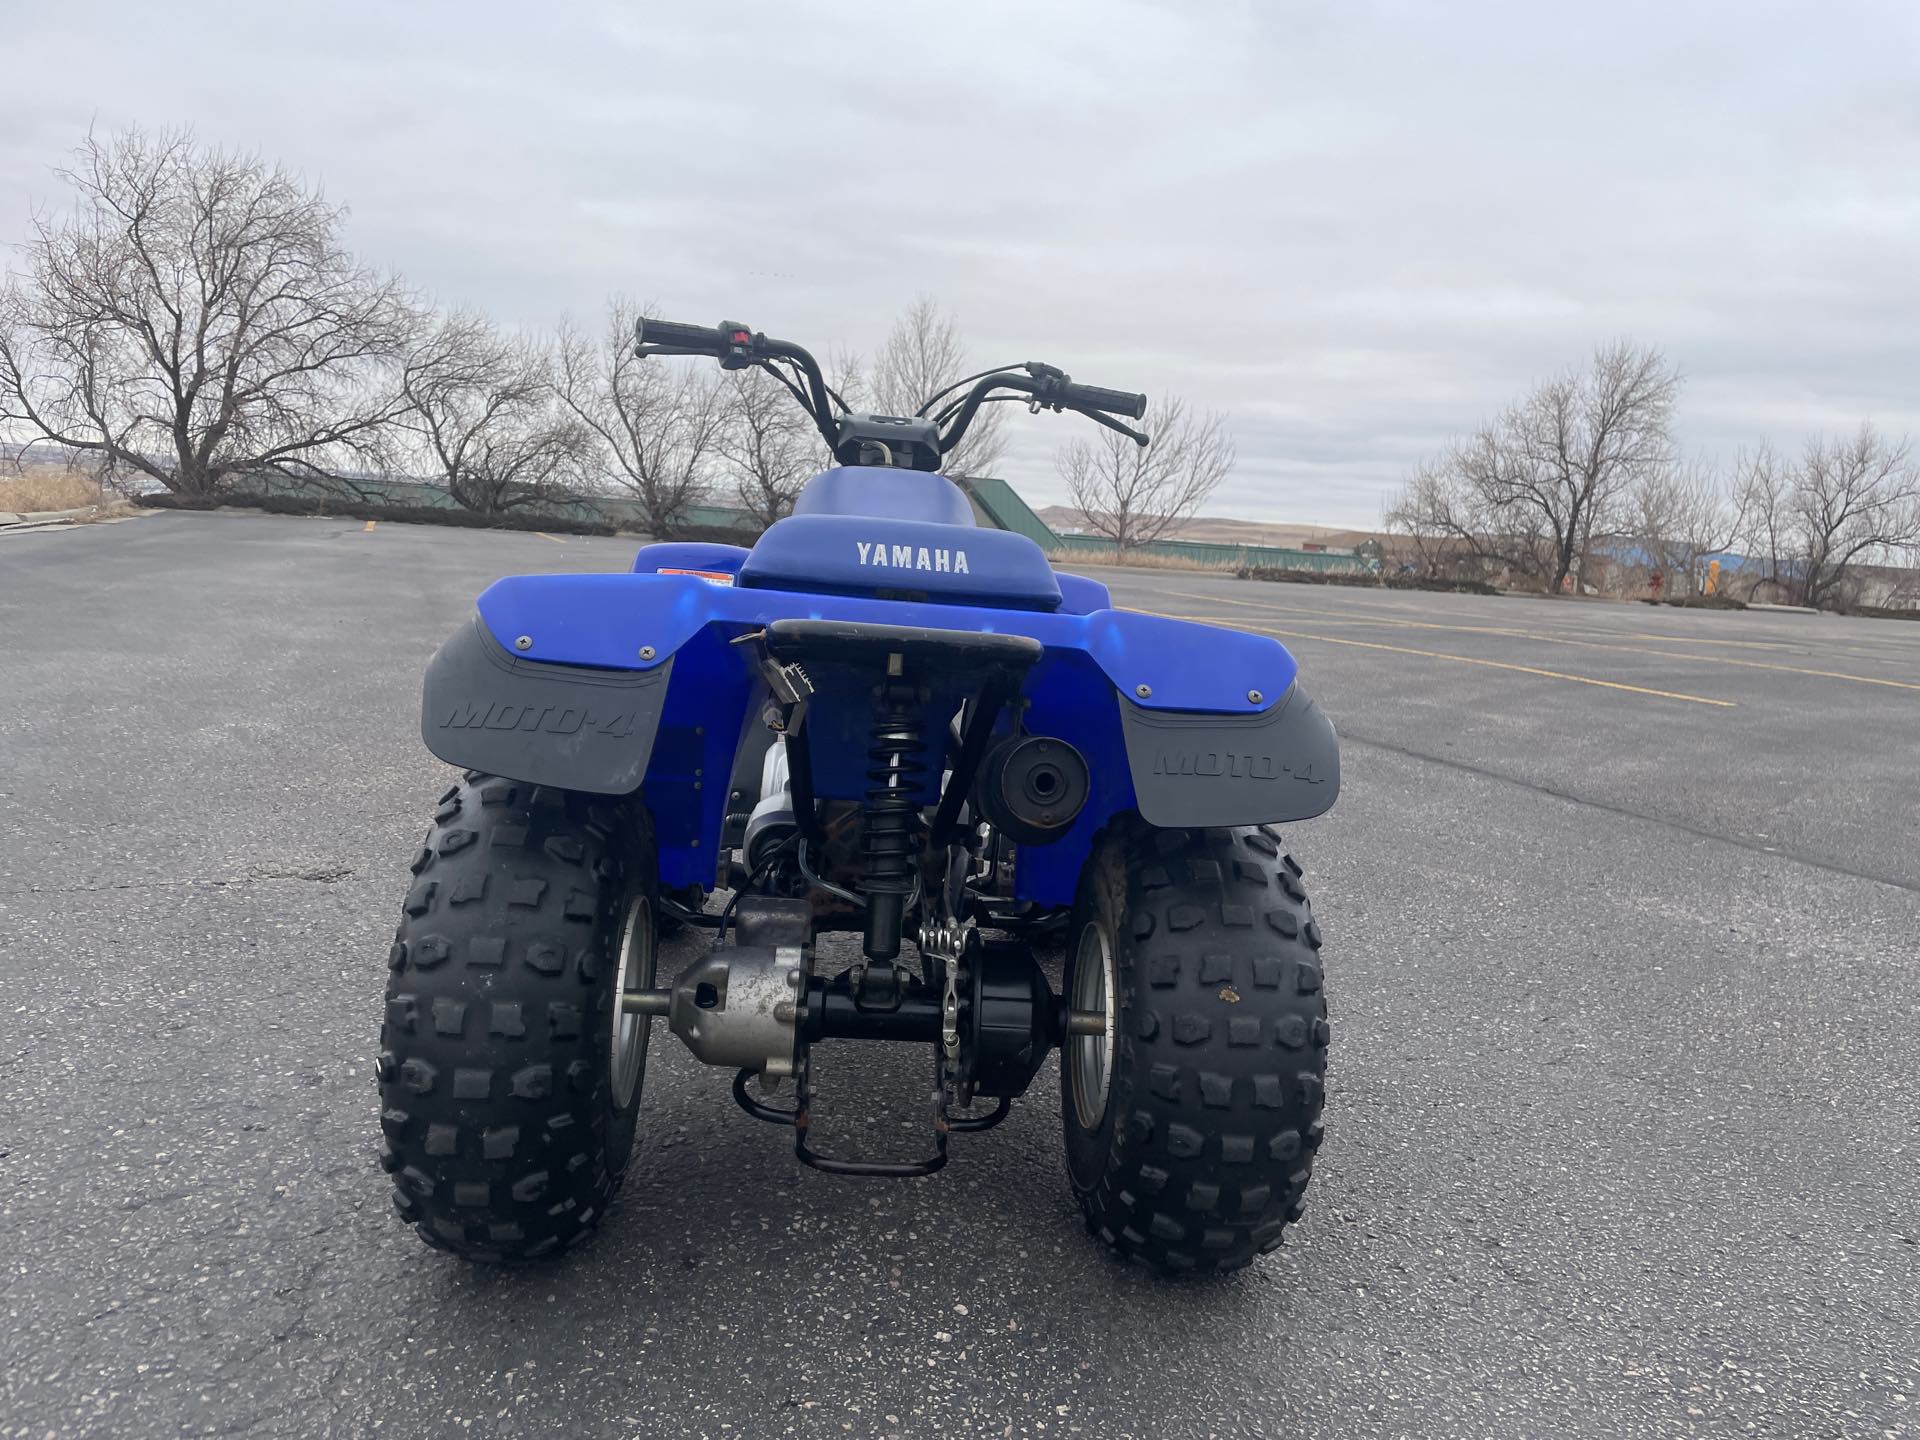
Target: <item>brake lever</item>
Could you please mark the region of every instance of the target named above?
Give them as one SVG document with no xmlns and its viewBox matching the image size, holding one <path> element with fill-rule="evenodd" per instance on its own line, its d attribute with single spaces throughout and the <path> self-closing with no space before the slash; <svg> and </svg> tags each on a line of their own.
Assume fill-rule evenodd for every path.
<svg viewBox="0 0 1920 1440">
<path fill-rule="evenodd" d="M 1141 448 L 1147 448 L 1151 442 L 1151 437 L 1126 425 L 1101 412 L 1071 406 L 1080 414 L 1131 439 Z"/>
<path fill-rule="evenodd" d="M 635 342 L 632 352 L 636 357 L 645 358 L 657 355 L 674 356 L 691 356 L 713 358 L 711 351 L 674 346 L 650 342 Z"/>
</svg>

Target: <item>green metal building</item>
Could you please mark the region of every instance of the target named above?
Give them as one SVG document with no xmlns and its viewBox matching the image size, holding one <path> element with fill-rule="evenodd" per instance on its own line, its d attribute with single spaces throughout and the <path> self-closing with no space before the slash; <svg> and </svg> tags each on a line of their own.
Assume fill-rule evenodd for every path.
<svg viewBox="0 0 1920 1440">
<path fill-rule="evenodd" d="M 1124 555 L 1109 541 L 1097 536 L 1054 532 L 1008 481 L 996 477 L 952 476 L 968 497 L 980 524 L 1025 535 L 1058 561 L 1116 565 L 1140 555 L 1182 560 L 1203 567 L 1225 569 L 1252 567 L 1350 574 L 1373 574 L 1377 564 L 1357 555 L 1262 546 L 1169 540 L 1152 542 Z M 443 508 L 459 508 L 445 487 L 395 478 L 358 480 L 355 487 L 364 497 L 396 504 Z M 623 527 L 638 528 L 642 507 L 632 499 L 604 496 L 558 505 L 550 512 L 583 521 L 610 520 Z M 759 532 L 750 515 L 741 507 L 702 503 L 688 508 L 687 524 L 712 531 L 737 530 L 748 545 Z M 279 477 L 253 477 L 254 488 L 273 493 L 295 493 L 310 487 Z"/>
</svg>

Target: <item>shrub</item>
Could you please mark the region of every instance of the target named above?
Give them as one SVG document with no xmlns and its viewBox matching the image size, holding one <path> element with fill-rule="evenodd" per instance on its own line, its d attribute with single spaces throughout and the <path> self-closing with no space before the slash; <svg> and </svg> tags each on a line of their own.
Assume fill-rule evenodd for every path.
<svg viewBox="0 0 1920 1440">
<path fill-rule="evenodd" d="M 1642 603 L 1658 606 L 1662 605 L 1677 608 L 1722 610 L 1743 610 L 1747 608 L 1746 603 L 1723 595 L 1711 596 L 1671 597 L 1665 598 L 1641 597 Z"/>
<path fill-rule="evenodd" d="M 0 475 L 0 512 L 28 513 L 69 510 L 101 504 L 104 499 L 99 481 L 92 476 L 56 466 L 35 466 L 18 475 Z"/>
<path fill-rule="evenodd" d="M 342 496 L 251 495 L 242 493 L 187 497 L 163 492 L 139 496 L 134 503 L 151 508 L 194 510 L 245 507 L 282 515 L 333 516 L 472 528 L 486 528 L 555 533 L 609 536 L 619 533 L 619 528 L 609 521 L 590 522 L 566 517 L 516 512 L 487 515 L 461 509 L 379 503 Z"/>
<path fill-rule="evenodd" d="M 1242 567 L 1234 573 L 1239 579 L 1292 583 L 1474 594 L 1492 596 L 1501 593 L 1490 584 L 1476 580 L 1432 578 L 1415 575 L 1378 575 L 1264 567 Z"/>
</svg>

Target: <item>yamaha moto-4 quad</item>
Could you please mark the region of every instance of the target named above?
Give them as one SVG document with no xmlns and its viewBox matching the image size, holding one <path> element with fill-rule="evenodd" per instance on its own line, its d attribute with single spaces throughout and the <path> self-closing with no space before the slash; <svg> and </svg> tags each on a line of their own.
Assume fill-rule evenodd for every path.
<svg viewBox="0 0 1920 1440">
<path fill-rule="evenodd" d="M 772 373 L 813 417 L 837 460 L 754 545 L 647 544 L 628 573 L 506 577 L 430 662 L 422 730 L 432 752 L 466 772 L 440 799 L 393 948 L 381 1058 L 383 1153 L 399 1212 L 431 1244 L 483 1262 L 525 1260 L 581 1241 L 603 1217 L 629 1163 L 652 1029 L 660 1024 L 701 1061 L 726 1069 L 745 1114 L 788 1129 L 800 1161 L 838 1176 L 922 1177 L 944 1166 L 951 1136 L 995 1126 L 1058 1047 L 1066 1168 L 1091 1230 L 1114 1249 L 1177 1272 L 1230 1270 L 1275 1247 L 1300 1208 L 1319 1140 L 1328 1031 L 1316 929 L 1298 868 L 1270 825 L 1323 814 L 1338 792 L 1337 739 L 1276 640 L 1114 608 L 1102 583 L 1056 572 L 1029 538 L 978 524 L 965 492 L 936 471 L 986 402 L 1079 413 L 1138 441 L 1146 397 L 1081 385 L 1041 363 L 969 377 L 907 418 L 849 413 L 806 350 L 732 324 L 712 328 L 643 320 L 635 344 L 643 356 L 703 356 Z M 931 1114 L 924 1148 L 908 1156 L 824 1153 L 812 1125 L 809 1070 L 817 1046 L 860 1041 L 925 1046 Z M 662 928 L 710 927 L 714 943 L 669 983 L 655 959 Z M 860 958 L 829 974 L 821 934 L 857 934 Z M 1055 994 L 1033 948 L 1064 936 L 1063 988 Z"/>
</svg>

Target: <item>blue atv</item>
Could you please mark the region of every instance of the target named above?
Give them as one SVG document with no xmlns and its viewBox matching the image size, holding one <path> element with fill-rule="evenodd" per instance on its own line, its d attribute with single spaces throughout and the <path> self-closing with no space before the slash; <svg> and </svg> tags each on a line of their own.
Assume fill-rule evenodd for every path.
<svg viewBox="0 0 1920 1440">
<path fill-rule="evenodd" d="M 1297 866 L 1271 825 L 1325 813 L 1339 790 L 1337 739 L 1280 644 L 1267 638 L 1114 608 L 1102 583 L 1056 572 L 1027 537 L 978 526 L 964 491 L 936 471 L 986 402 L 1079 413 L 1144 445 L 1145 396 L 1085 386 L 1041 363 L 970 377 L 905 418 L 848 412 L 806 350 L 732 324 L 712 328 L 644 320 L 635 342 L 641 355 L 703 356 L 772 373 L 814 419 L 837 460 L 753 546 L 650 543 L 626 573 L 509 577 L 492 585 L 428 667 L 421 726 L 430 751 L 466 772 L 440 799 L 392 949 L 380 1069 L 384 1146 L 398 1211 L 428 1243 L 477 1261 L 516 1262 L 569 1247 L 601 1221 L 627 1169 L 654 1021 L 704 1062 L 733 1071 L 732 1095 L 748 1116 L 789 1129 L 798 1160 L 837 1176 L 924 1177 L 945 1165 L 950 1136 L 994 1127 L 1058 1047 L 1067 1173 L 1094 1235 L 1169 1272 L 1228 1271 L 1275 1247 L 1300 1209 L 1321 1130 L 1327 1028 L 1317 930 Z M 813 1140 L 810 1057 L 827 1040 L 922 1044 L 932 1064 L 928 1145 L 908 1158 L 823 1153 Z M 714 944 L 669 983 L 655 962 L 662 927 L 711 927 Z M 828 975 L 817 937 L 836 930 L 859 935 L 859 959 Z M 1062 994 L 1035 957 L 1064 940 Z"/>
</svg>

